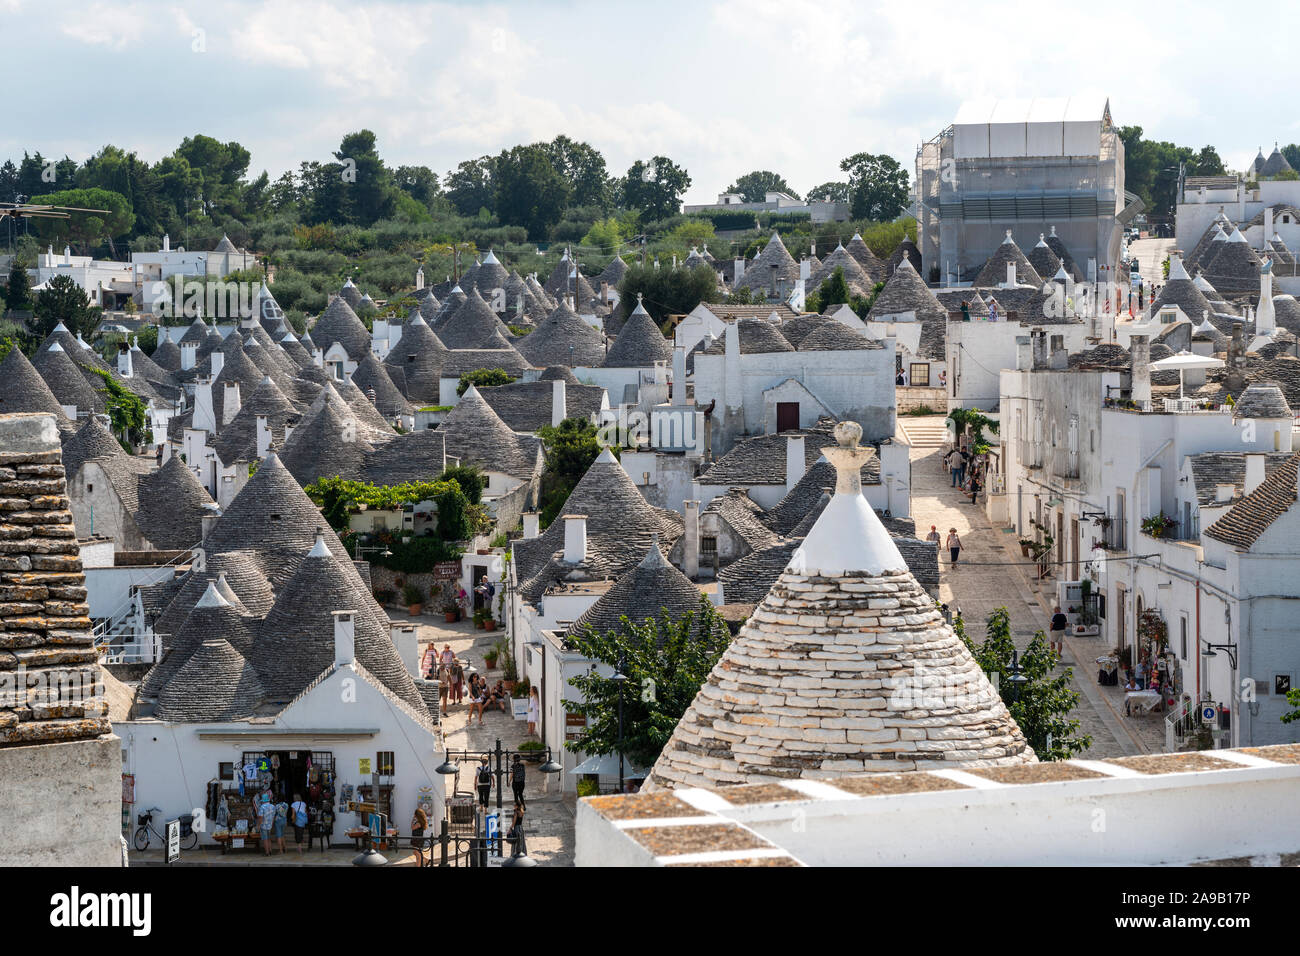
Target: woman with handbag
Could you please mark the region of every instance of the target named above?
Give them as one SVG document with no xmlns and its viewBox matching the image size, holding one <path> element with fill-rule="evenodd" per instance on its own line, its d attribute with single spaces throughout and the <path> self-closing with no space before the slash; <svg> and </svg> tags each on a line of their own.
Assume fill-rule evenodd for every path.
<svg viewBox="0 0 1300 956">
<path fill-rule="evenodd" d="M 424 843 L 424 834 L 428 826 L 427 815 L 423 808 L 417 804 L 411 823 L 412 844 L 417 856 L 417 867 L 425 867 L 425 861 L 423 853 Z"/>
</svg>

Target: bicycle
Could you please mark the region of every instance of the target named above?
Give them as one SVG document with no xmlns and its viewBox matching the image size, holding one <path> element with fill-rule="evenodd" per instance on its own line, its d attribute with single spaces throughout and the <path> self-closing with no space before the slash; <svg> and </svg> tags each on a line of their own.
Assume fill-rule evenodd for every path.
<svg viewBox="0 0 1300 956">
<path fill-rule="evenodd" d="M 158 837 L 161 842 L 165 845 L 167 841 L 165 834 L 160 832 L 152 826 L 153 813 L 161 813 L 160 808 L 154 807 L 148 812 L 139 814 L 136 819 L 139 825 L 134 834 L 133 845 L 137 851 L 145 851 L 149 847 L 151 839 L 150 834 Z M 181 832 L 181 838 L 180 845 L 182 850 L 192 850 L 198 845 L 198 833 L 192 828 L 192 814 L 184 814 L 179 817 Z"/>
</svg>

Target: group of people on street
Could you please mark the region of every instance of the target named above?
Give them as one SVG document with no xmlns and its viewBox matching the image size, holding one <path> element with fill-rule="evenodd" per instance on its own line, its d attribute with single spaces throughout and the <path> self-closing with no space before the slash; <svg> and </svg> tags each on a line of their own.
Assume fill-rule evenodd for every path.
<svg viewBox="0 0 1300 956">
<path fill-rule="evenodd" d="M 294 829 L 296 846 L 301 856 L 304 848 L 304 840 L 308 824 L 308 809 L 300 794 L 295 792 L 292 804 L 282 800 L 273 803 L 270 793 L 263 793 L 257 809 L 257 816 L 262 846 L 267 857 L 271 855 L 273 841 L 278 844 L 278 849 L 281 854 L 286 854 L 284 838 L 285 827 L 291 820 Z"/>
<path fill-rule="evenodd" d="M 950 529 L 946 539 L 942 539 L 936 525 L 932 525 L 925 541 L 932 543 L 938 549 L 942 540 L 944 545 L 950 552 L 951 564 L 956 565 L 963 547 L 960 537 L 955 527 Z"/>
</svg>

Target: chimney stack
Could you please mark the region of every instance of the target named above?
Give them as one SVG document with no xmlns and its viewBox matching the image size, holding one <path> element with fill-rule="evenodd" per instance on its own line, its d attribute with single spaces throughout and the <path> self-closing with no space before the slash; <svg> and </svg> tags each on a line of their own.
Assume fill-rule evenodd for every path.
<svg viewBox="0 0 1300 956">
<path fill-rule="evenodd" d="M 1016 287 L 1017 283 L 1016 263 L 1013 261 L 1006 262 L 1006 286 L 1012 288 Z"/>
<path fill-rule="evenodd" d="M 411 624 L 392 624 L 390 632 L 390 636 L 393 644 L 408 673 L 413 677 L 418 678 L 422 676 L 419 670 L 419 654 L 416 627 Z"/>
<path fill-rule="evenodd" d="M 563 422 L 567 415 L 566 382 L 562 379 L 552 380 L 552 425 L 557 427 Z"/>
<path fill-rule="evenodd" d="M 181 371 L 187 371 L 193 369 L 196 361 L 197 344 L 192 342 L 188 343 L 182 342 L 179 347 L 181 356 Z"/>
<path fill-rule="evenodd" d="M 268 415 L 256 415 L 256 452 L 258 459 L 264 459 L 269 451 L 272 441 L 272 434 L 269 424 Z"/>
<path fill-rule="evenodd" d="M 221 515 L 221 509 L 213 502 L 206 506 L 201 517 L 201 542 L 206 540 Z"/>
<path fill-rule="evenodd" d="M 117 364 L 119 373 L 122 377 L 127 378 L 133 377 L 133 362 L 130 347 L 125 341 L 119 344 L 118 360 Z"/>
<path fill-rule="evenodd" d="M 219 350 L 214 350 L 210 355 L 210 366 L 211 374 L 214 379 L 219 375 L 224 368 L 224 353 Z"/>
<path fill-rule="evenodd" d="M 786 446 L 786 486 L 787 492 L 794 487 L 803 476 L 806 470 L 805 443 L 805 435 L 788 435 Z"/>
<path fill-rule="evenodd" d="M 1030 336 L 1016 336 L 1017 356 L 1017 360 L 1016 369 L 1022 371 L 1031 370 L 1033 366 L 1032 361 L 1032 349 Z"/>
<path fill-rule="evenodd" d="M 732 288 L 735 289 L 743 277 L 745 272 L 745 260 L 743 256 L 735 259 L 734 266 L 734 271 L 732 284 Z"/>
<path fill-rule="evenodd" d="M 334 663 L 338 666 L 351 666 L 355 661 L 355 610 L 339 610 L 331 612 L 334 618 Z"/>
<path fill-rule="evenodd" d="M 169 234 L 165 234 L 163 238 L 163 242 L 162 249 L 163 252 L 170 252 L 170 239 Z"/>
<path fill-rule="evenodd" d="M 522 514 L 523 532 L 523 540 L 531 540 L 537 538 L 540 533 L 540 513 L 536 512 L 526 512 Z"/>
<path fill-rule="evenodd" d="M 695 580 L 699 574 L 700 540 L 700 500 L 685 500 L 684 505 L 684 541 L 683 572 L 688 578 Z"/>
<path fill-rule="evenodd" d="M 194 397 L 193 428 L 215 434 L 216 424 L 212 389 L 212 381 L 209 377 L 196 380 Z"/>
<path fill-rule="evenodd" d="M 1140 404 L 1149 404 L 1152 396 L 1150 370 L 1150 337 L 1146 335 L 1132 335 L 1130 343 L 1130 352 L 1132 361 L 1130 395 L 1132 400 Z"/>
<path fill-rule="evenodd" d="M 224 382 L 222 426 L 228 425 L 239 412 L 241 405 L 239 382 Z"/>
<path fill-rule="evenodd" d="M 1258 488 L 1265 478 L 1265 468 L 1266 456 L 1261 453 L 1247 453 L 1245 457 L 1245 480 L 1243 490 L 1244 494 L 1249 495 Z"/>
<path fill-rule="evenodd" d="M 563 519 L 565 523 L 565 531 L 563 561 L 567 564 L 577 565 L 585 561 L 587 552 L 586 515 L 564 515 Z"/>
<path fill-rule="evenodd" d="M 1045 329 L 1031 329 L 1030 334 L 1032 357 L 1032 370 L 1042 370 L 1048 368 L 1047 340 Z"/>
<path fill-rule="evenodd" d="M 686 350 L 684 346 L 676 346 L 673 351 L 672 368 L 672 405 L 679 407 L 686 405 Z"/>
<path fill-rule="evenodd" d="M 1272 239 L 1274 234 L 1273 225 L 1273 210 L 1271 206 L 1266 206 L 1263 210 L 1263 244 L 1266 248 L 1268 242 Z"/>
</svg>

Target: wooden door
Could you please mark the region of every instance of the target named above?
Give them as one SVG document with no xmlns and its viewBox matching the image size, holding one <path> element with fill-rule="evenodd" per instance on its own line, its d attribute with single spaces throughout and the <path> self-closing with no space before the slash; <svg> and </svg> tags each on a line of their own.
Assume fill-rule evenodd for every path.
<svg viewBox="0 0 1300 956">
<path fill-rule="evenodd" d="M 798 402 L 777 402 L 777 432 L 792 430 L 797 430 L 799 426 L 799 411 L 800 407 Z"/>
</svg>

